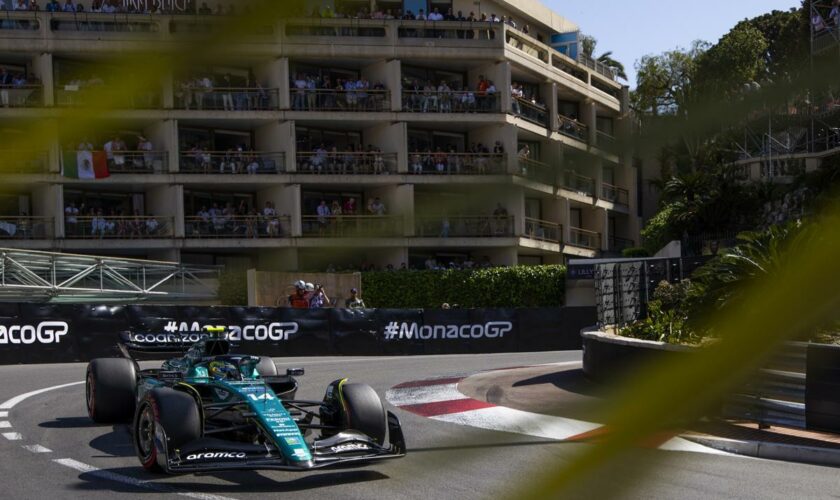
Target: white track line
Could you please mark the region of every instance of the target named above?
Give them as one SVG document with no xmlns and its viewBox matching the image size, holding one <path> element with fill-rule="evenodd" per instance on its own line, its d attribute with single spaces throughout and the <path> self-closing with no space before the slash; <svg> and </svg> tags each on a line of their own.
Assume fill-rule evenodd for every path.
<svg viewBox="0 0 840 500">
<path fill-rule="evenodd" d="M 84 381 L 70 383 L 59 385 L 33 391 L 16 396 L 0 404 L 0 410 L 9 410 L 13 408 L 22 401 L 36 395 L 51 391 L 85 383 Z"/>
<path fill-rule="evenodd" d="M 22 440 L 23 436 L 19 433 L 15 432 L 11 432 L 9 433 L 2 433 L 2 436 L 8 440 L 13 441 Z"/>
<path fill-rule="evenodd" d="M 0 411 L 0 418 L 8 418 L 8 411 Z"/>
<path fill-rule="evenodd" d="M 0 421 L 0 428 L 10 428 L 12 427 L 11 422 L 7 421 Z"/>
<path fill-rule="evenodd" d="M 33 444 L 35 445 L 23 445 L 23 448 L 31 452 L 36 453 L 53 453 L 50 449 L 37 444 Z"/>
<path fill-rule="evenodd" d="M 54 459 L 53 462 L 75 470 L 84 474 L 88 474 L 95 477 L 125 484 L 136 487 L 163 493 L 174 493 L 180 496 L 205 500 L 234 500 L 229 497 L 198 493 L 186 492 L 181 492 L 167 485 L 143 480 L 104 470 L 98 468 L 70 458 L 64 458 L 62 459 Z"/>
</svg>

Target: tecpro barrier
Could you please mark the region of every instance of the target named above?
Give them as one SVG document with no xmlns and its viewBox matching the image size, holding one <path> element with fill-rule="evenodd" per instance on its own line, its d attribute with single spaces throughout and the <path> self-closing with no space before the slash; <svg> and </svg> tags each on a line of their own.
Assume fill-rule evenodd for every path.
<svg viewBox="0 0 840 500">
<path fill-rule="evenodd" d="M 369 309 L 362 310 L 330 309 L 299 310 L 284 308 L 161 306 L 58 305 L 44 304 L 0 304 L 0 364 L 76 362 L 115 355 L 114 348 L 121 336 L 138 345 L 196 341 L 206 325 L 227 327 L 238 352 L 266 356 L 399 355 L 516 352 L 581 349 L 579 330 L 595 322 L 595 307 L 546 308 L 542 309 L 401 310 Z"/>
</svg>

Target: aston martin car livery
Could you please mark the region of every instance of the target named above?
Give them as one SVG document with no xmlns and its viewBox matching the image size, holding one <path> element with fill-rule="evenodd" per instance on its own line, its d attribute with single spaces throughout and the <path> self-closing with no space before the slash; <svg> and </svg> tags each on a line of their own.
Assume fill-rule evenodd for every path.
<svg viewBox="0 0 840 500">
<path fill-rule="evenodd" d="M 405 456 L 406 449 L 400 422 L 393 413 L 385 411 L 379 397 L 370 386 L 339 379 L 328 385 L 322 401 L 295 400 L 298 383 L 295 377 L 303 375 L 303 369 L 293 367 L 280 376 L 272 359 L 231 353 L 231 344 L 222 330 L 215 329 L 204 333 L 195 343 L 186 343 L 181 339 L 164 338 L 162 342 L 154 341 L 156 336 L 126 333 L 118 346 L 121 357 L 95 359 L 88 364 L 86 379 L 86 400 L 89 417 L 98 423 L 131 422 L 131 431 L 137 456 L 143 467 L 149 470 L 179 473 L 245 469 L 269 469 L 303 471 L 341 464 L 357 464 Z M 166 351 L 183 354 L 163 362 L 160 368 L 141 370 L 135 358 L 138 353 L 152 353 L 158 356 Z"/>
</svg>

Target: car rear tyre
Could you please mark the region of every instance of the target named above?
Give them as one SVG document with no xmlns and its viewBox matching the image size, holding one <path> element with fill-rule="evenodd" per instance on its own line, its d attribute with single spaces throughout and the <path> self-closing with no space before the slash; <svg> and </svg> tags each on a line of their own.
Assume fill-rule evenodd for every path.
<svg viewBox="0 0 840 500">
<path fill-rule="evenodd" d="M 348 428 L 362 432 L 381 445 L 385 442 L 387 424 L 385 412 L 380 397 L 371 387 L 365 384 L 347 383 L 342 385 L 342 392 L 345 408 Z"/>
<path fill-rule="evenodd" d="M 265 356 L 260 358 L 260 360 L 257 366 L 257 371 L 261 377 L 276 376 L 278 372 L 277 368 L 274 362 L 270 357 Z"/>
<path fill-rule="evenodd" d="M 135 405 L 137 376 L 135 366 L 131 360 L 123 358 L 97 358 L 88 364 L 86 375 L 86 404 L 89 417 L 97 423 L 107 423 L 126 422 L 130 421 L 134 413 Z"/>
<path fill-rule="evenodd" d="M 135 415 L 132 434 L 138 458 L 145 469 L 151 471 L 162 471 L 158 459 L 155 441 L 158 428 L 162 429 L 166 437 L 168 450 L 176 450 L 185 444 L 201 437 L 201 420 L 198 407 L 193 397 L 188 394 L 167 388 L 157 388 L 152 390 L 142 399 Z"/>
</svg>

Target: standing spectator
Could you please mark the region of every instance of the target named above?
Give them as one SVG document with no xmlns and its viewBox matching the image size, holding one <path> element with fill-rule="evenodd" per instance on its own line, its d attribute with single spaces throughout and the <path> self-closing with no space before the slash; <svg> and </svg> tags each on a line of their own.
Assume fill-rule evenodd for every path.
<svg viewBox="0 0 840 500">
<path fill-rule="evenodd" d="M 356 212 L 355 198 L 350 197 L 345 200 L 342 211 L 344 215 L 351 216 L 355 216 Z"/>
<path fill-rule="evenodd" d="M 77 231 L 77 227 L 79 211 L 75 204 L 71 202 L 64 210 L 65 214 L 65 224 L 67 227 L 67 232 L 72 235 L 75 235 Z"/>
<path fill-rule="evenodd" d="M 329 306 L 331 302 L 324 289 L 322 285 L 316 284 L 310 299 L 310 308 L 313 309 L 323 308 Z M 311 285 L 307 284 L 307 288 Z"/>
<path fill-rule="evenodd" d="M 154 155 L 152 154 L 153 148 L 153 144 L 145 137 L 139 134 L 138 138 L 137 149 L 142 155 L 142 167 L 149 168 L 153 167 Z"/>
<path fill-rule="evenodd" d="M 5 67 L 0 67 L 0 104 L 4 107 L 9 107 L 9 93 L 8 89 L 12 86 L 12 75 L 8 73 Z"/>
<path fill-rule="evenodd" d="M 45 10 L 48 12 L 57 12 L 61 11 L 61 7 L 57 0 L 50 0 L 50 2 L 46 4 Z"/>
<path fill-rule="evenodd" d="M 65 12 L 76 12 L 77 9 L 73 3 L 73 0 L 66 0 L 62 10 Z"/>
<path fill-rule="evenodd" d="M 383 216 L 386 212 L 386 208 L 384 204 L 379 197 L 375 197 L 368 210 L 373 214 L 371 215 Z"/>
<path fill-rule="evenodd" d="M 352 288 L 350 291 L 350 296 L 345 302 L 345 307 L 348 309 L 363 309 L 367 307 L 364 302 L 361 298 L 356 288 Z"/>
<path fill-rule="evenodd" d="M 326 229 L 329 221 L 328 219 L 331 214 L 329 206 L 327 206 L 326 200 L 322 200 L 317 208 L 317 219 L 319 227 L 319 231 L 322 235 Z"/>
<path fill-rule="evenodd" d="M 288 297 L 288 303 L 290 307 L 297 309 L 308 309 L 310 306 L 310 302 L 305 289 L 306 285 L 301 279 L 295 283 L 295 292 Z"/>
<path fill-rule="evenodd" d="M 504 206 L 500 203 L 497 203 L 497 206 L 493 213 L 495 224 L 494 232 L 497 234 L 504 234 L 507 232 L 508 212 Z"/>
<path fill-rule="evenodd" d="M 81 142 L 79 144 L 77 148 L 78 151 L 93 151 L 93 146 L 91 142 L 86 138 L 83 138 Z"/>
</svg>

